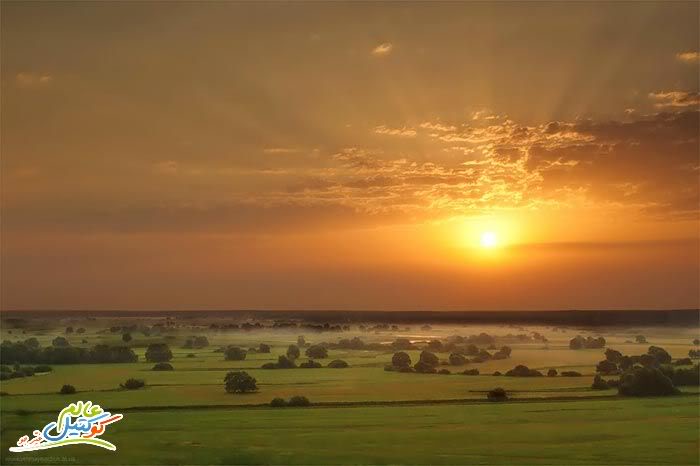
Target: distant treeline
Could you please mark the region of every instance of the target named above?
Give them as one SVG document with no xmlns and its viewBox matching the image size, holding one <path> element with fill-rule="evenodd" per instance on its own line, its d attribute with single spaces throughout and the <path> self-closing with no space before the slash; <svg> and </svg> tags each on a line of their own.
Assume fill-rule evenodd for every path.
<svg viewBox="0 0 700 466">
<path fill-rule="evenodd" d="M 696 308 L 687 310 L 577 310 L 555 311 L 335 311 L 267 311 L 263 310 L 199 311 L 49 311 L 3 311 L 3 320 L 10 324 L 14 323 L 19 324 L 22 320 L 33 317 L 48 318 L 83 317 L 87 315 L 91 317 L 142 317 L 166 316 L 182 319 L 194 319 L 211 318 L 239 320 L 252 319 L 258 320 L 291 321 L 326 324 L 340 324 L 372 322 L 414 324 L 425 323 L 458 324 L 534 324 L 562 326 L 600 327 L 605 326 L 654 326 L 658 325 L 675 326 L 700 325 L 700 312 Z"/>
<path fill-rule="evenodd" d="M 111 346 L 104 344 L 99 344 L 90 349 L 75 347 L 57 341 L 59 337 L 55 341 L 54 346 L 41 347 L 36 339 L 32 338 L 19 342 L 3 341 L 0 345 L 0 360 L 4 364 L 74 364 L 97 363 L 121 363 L 138 362 L 138 357 L 130 348 L 122 346 Z"/>
</svg>

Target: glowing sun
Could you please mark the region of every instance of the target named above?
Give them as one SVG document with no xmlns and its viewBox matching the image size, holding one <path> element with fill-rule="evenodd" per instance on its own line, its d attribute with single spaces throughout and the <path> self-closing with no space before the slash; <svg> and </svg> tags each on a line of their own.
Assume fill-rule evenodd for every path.
<svg viewBox="0 0 700 466">
<path fill-rule="evenodd" d="M 496 234 L 492 231 L 488 231 L 481 234 L 480 243 L 481 247 L 486 248 L 492 248 L 496 247 L 498 243 L 498 239 Z"/>
</svg>

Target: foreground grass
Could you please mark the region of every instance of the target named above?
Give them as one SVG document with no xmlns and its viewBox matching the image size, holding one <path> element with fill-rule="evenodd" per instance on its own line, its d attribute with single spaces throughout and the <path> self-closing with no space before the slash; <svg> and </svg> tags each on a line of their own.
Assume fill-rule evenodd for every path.
<svg viewBox="0 0 700 466">
<path fill-rule="evenodd" d="M 19 415 L 3 413 L 2 450 L 0 458 L 5 465 L 30 460 L 42 464 L 70 461 L 79 464 L 530 464 L 603 464 L 649 464 L 698 465 L 698 397 L 674 398 L 595 400 L 563 402 L 524 402 L 520 403 L 332 408 L 303 408 L 231 410 L 224 409 L 129 412 L 122 421 L 110 427 L 104 437 L 117 445 L 117 452 L 109 452 L 87 446 L 70 446 L 53 451 L 13 454 L 7 450 L 19 436 L 47 423 L 54 416 L 46 414 Z"/>
</svg>

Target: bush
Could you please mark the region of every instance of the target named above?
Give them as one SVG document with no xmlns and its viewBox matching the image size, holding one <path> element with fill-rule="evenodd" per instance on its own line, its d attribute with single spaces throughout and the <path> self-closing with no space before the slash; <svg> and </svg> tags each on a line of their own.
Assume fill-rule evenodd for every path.
<svg viewBox="0 0 700 466">
<path fill-rule="evenodd" d="M 548 370 L 547 375 L 549 377 L 556 377 L 558 373 L 556 369 L 552 368 Z"/>
<path fill-rule="evenodd" d="M 607 381 L 603 379 L 600 375 L 596 374 L 593 381 L 591 388 L 597 390 L 604 390 L 609 388 Z"/>
<path fill-rule="evenodd" d="M 298 336 L 297 341 L 297 346 L 300 347 L 305 347 L 306 345 L 305 337 L 303 336 Z"/>
<path fill-rule="evenodd" d="M 635 338 L 635 342 L 640 344 L 647 343 L 647 340 L 645 336 L 641 335 L 637 335 Z"/>
<path fill-rule="evenodd" d="M 606 348 L 605 354 L 606 360 L 611 362 L 617 364 L 619 363 L 623 356 L 621 352 L 613 349 L 608 348 L 607 350 Z"/>
<path fill-rule="evenodd" d="M 122 341 L 126 343 L 132 341 L 132 337 L 130 333 L 124 333 L 122 336 Z"/>
<path fill-rule="evenodd" d="M 515 368 L 505 373 L 505 375 L 511 377 L 537 377 L 542 375 L 538 370 L 530 369 L 526 366 L 522 365 L 517 365 Z"/>
<path fill-rule="evenodd" d="M 285 407 L 287 406 L 287 402 L 282 398 L 278 398 L 280 397 L 272 399 L 269 406 L 274 407 Z"/>
<path fill-rule="evenodd" d="M 227 373 L 224 379 L 226 393 L 244 393 L 257 391 L 257 380 L 244 371 L 232 371 Z"/>
<path fill-rule="evenodd" d="M 328 352 L 326 348 L 322 346 L 318 345 L 314 345 L 305 350 L 305 354 L 310 358 L 319 359 L 323 359 L 328 357 Z"/>
<path fill-rule="evenodd" d="M 171 360 L 173 356 L 171 351 L 168 345 L 164 343 L 153 343 L 148 345 L 145 355 L 147 362 L 166 362 Z"/>
<path fill-rule="evenodd" d="M 326 366 L 329 368 L 347 368 L 350 366 L 349 365 L 346 361 L 342 360 L 333 360 Z"/>
<path fill-rule="evenodd" d="M 173 370 L 173 366 L 169 363 L 164 362 L 160 362 L 160 363 L 155 364 L 152 369 L 154 371 L 171 371 Z"/>
<path fill-rule="evenodd" d="M 440 369 L 438 372 L 438 374 L 445 375 L 449 375 L 452 373 L 447 369 Z"/>
<path fill-rule="evenodd" d="M 480 375 L 479 374 L 479 370 L 477 369 L 467 369 L 462 372 L 463 375 L 472 376 Z"/>
<path fill-rule="evenodd" d="M 678 389 L 676 389 L 671 379 L 666 376 L 657 368 L 652 368 L 643 367 L 633 369 L 627 372 L 621 377 L 618 389 L 620 395 L 637 397 L 650 396 L 666 396 L 678 394 Z"/>
<path fill-rule="evenodd" d="M 247 353 L 244 349 L 236 346 L 229 346 L 224 350 L 224 354 L 225 360 L 232 360 L 236 361 L 245 360 Z"/>
<path fill-rule="evenodd" d="M 398 370 L 398 372 L 403 373 L 411 373 L 415 372 L 415 369 L 409 366 L 405 367 L 400 367 Z"/>
<path fill-rule="evenodd" d="M 34 371 L 37 373 L 45 373 L 50 372 L 53 370 L 51 366 L 45 365 L 39 365 L 34 368 Z"/>
<path fill-rule="evenodd" d="M 672 381 L 675 386 L 700 386 L 700 365 L 696 365 L 691 368 L 676 368 L 674 371 L 672 368 L 672 375 L 671 377 Z"/>
<path fill-rule="evenodd" d="M 502 376 L 502 373 L 499 371 L 495 371 L 493 374 L 493 376 Z"/>
<path fill-rule="evenodd" d="M 451 353 L 449 357 L 449 361 L 450 365 L 457 366 L 462 366 L 466 364 L 467 362 L 467 358 L 461 354 L 457 353 Z"/>
<path fill-rule="evenodd" d="M 64 347 L 69 346 L 69 343 L 67 339 L 63 337 L 59 336 L 58 336 L 52 340 L 52 345 L 55 347 Z"/>
<path fill-rule="evenodd" d="M 487 399 L 490 401 L 496 402 L 503 401 L 507 401 L 508 397 L 506 391 L 502 388 L 499 387 L 489 391 L 487 394 Z"/>
<path fill-rule="evenodd" d="M 579 372 L 575 371 L 562 371 L 561 374 L 562 377 L 580 377 L 583 375 Z"/>
<path fill-rule="evenodd" d="M 396 352 L 392 357 L 392 366 L 399 368 L 404 367 L 408 367 L 411 365 L 411 361 L 410 357 L 407 353 L 403 352 Z"/>
<path fill-rule="evenodd" d="M 307 360 L 309 361 L 299 364 L 299 368 L 321 368 L 322 366 L 321 364 L 312 360 Z"/>
<path fill-rule="evenodd" d="M 196 355 L 192 353 L 188 353 L 186 356 L 186 358 L 195 358 L 196 356 Z"/>
<path fill-rule="evenodd" d="M 294 361 L 283 355 L 278 356 L 278 362 L 276 363 L 269 362 L 262 365 L 261 367 L 264 369 L 289 369 L 297 367 Z M 311 366 L 303 366 L 307 368 Z M 320 368 L 320 363 L 319 366 Z"/>
<path fill-rule="evenodd" d="M 287 404 L 288 406 L 299 407 L 310 406 L 311 404 L 308 398 L 304 396 L 294 396 L 289 399 L 289 400 Z"/>
<path fill-rule="evenodd" d="M 673 365 L 676 366 L 681 366 L 692 365 L 692 360 L 689 358 L 682 358 L 673 362 Z"/>
<path fill-rule="evenodd" d="M 594 338 L 590 337 L 590 336 L 584 339 L 582 336 L 578 335 L 571 340 L 570 339 L 569 345 L 570 349 L 578 350 L 579 349 L 588 349 L 603 348 L 606 344 L 606 340 L 602 337 Z"/>
<path fill-rule="evenodd" d="M 122 384 L 120 384 L 121 388 L 125 389 L 132 390 L 138 389 L 143 387 L 146 385 L 145 381 L 141 379 L 129 378 Z"/>
<path fill-rule="evenodd" d="M 75 386 L 66 384 L 62 386 L 59 392 L 61 394 L 75 394 L 76 392 Z"/>
</svg>

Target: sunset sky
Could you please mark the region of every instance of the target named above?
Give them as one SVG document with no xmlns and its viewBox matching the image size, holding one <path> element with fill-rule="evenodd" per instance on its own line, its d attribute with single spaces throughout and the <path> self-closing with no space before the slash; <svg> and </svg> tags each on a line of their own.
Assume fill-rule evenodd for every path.
<svg viewBox="0 0 700 466">
<path fill-rule="evenodd" d="M 700 308 L 699 131 L 699 3 L 357 3 L 2 3 L 2 179 L 1 308 L 8 309 L 377 309 L 394 310 Z"/>
</svg>

